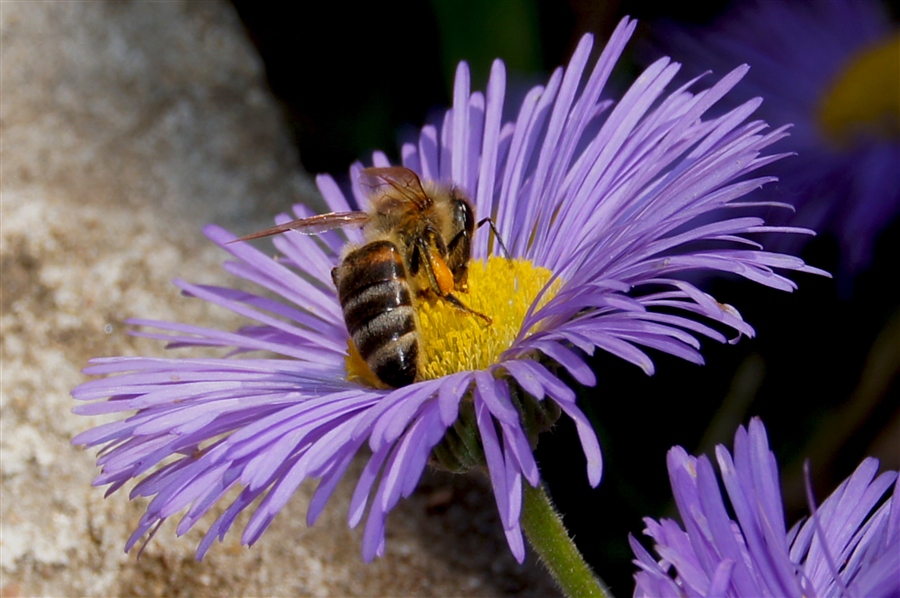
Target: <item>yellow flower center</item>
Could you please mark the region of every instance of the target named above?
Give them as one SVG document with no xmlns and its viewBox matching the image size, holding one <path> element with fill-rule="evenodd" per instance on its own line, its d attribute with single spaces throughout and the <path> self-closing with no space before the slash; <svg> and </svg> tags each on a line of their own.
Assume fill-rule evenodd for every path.
<svg viewBox="0 0 900 598">
<path fill-rule="evenodd" d="M 435 379 L 461 371 L 485 369 L 498 362 L 500 355 L 509 348 L 518 335 L 529 308 L 552 276 L 551 272 L 526 260 L 491 257 L 486 263 L 480 260 L 469 263 L 468 292 L 455 291 L 454 295 L 470 309 L 491 318 L 490 324 L 477 315 L 463 310 L 446 300 L 433 296 L 418 300 L 415 305 L 419 338 L 419 356 L 417 380 Z M 374 376 L 359 355 L 350 341 L 347 362 L 348 379 L 376 387 L 385 388 Z M 558 291 L 562 281 L 556 280 L 539 299 L 538 307 L 544 306 Z"/>
<path fill-rule="evenodd" d="M 900 138 L 900 33 L 880 43 L 861 51 L 838 73 L 833 82 L 821 99 L 817 114 L 819 126 L 828 138 L 840 144 L 845 143 L 860 132 L 871 132 L 884 137 Z"/>
</svg>

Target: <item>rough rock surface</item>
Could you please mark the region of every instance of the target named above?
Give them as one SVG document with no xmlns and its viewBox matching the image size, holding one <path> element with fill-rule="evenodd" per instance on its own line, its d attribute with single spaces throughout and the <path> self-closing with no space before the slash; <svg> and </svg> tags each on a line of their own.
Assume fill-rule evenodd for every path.
<svg viewBox="0 0 900 598">
<path fill-rule="evenodd" d="M 367 566 L 361 561 L 359 530 L 348 530 L 345 521 L 352 486 L 345 484 L 314 528 L 306 528 L 305 513 L 311 487 L 304 485 L 256 547 L 244 548 L 234 532 L 199 564 L 193 557 L 200 530 L 176 539 L 171 522 L 150 542 L 140 559 L 122 550 L 146 503 L 127 501 L 127 490 L 107 498 L 89 483 L 97 473 L 93 453 L 71 447 L 70 438 L 93 423 L 71 414 L 70 389 L 85 379 L 80 371 L 92 355 L 163 355 L 161 344 L 125 335 L 124 319 L 135 316 L 235 327 L 231 317 L 180 295 L 169 282 L 174 276 L 207 283 L 229 282 L 218 266 L 225 255 L 202 237 L 200 227 L 210 220 L 243 232 L 268 223 L 270 215 L 296 201 L 315 201 L 315 191 L 301 172 L 276 103 L 265 88 L 262 67 L 230 6 L 224 2 L 21 2 L 0 5 L 2 66 L 0 94 L 2 258 L 2 379 L 0 385 L 0 457 L 2 461 L 0 557 L 1 595 L 549 595 L 556 590 L 532 557 L 521 567 L 511 557 L 503 539 L 488 485 L 479 479 L 428 474 L 416 495 L 396 508 L 389 518 L 386 556 Z"/>
</svg>

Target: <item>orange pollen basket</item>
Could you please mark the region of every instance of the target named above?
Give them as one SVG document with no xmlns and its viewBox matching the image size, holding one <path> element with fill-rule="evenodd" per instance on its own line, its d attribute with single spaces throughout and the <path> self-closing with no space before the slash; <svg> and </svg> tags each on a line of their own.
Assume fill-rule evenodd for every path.
<svg viewBox="0 0 900 598">
<path fill-rule="evenodd" d="M 435 276 L 441 295 L 445 296 L 454 290 L 454 283 L 453 274 L 442 258 L 433 254 L 430 257 L 431 266 Z"/>
</svg>

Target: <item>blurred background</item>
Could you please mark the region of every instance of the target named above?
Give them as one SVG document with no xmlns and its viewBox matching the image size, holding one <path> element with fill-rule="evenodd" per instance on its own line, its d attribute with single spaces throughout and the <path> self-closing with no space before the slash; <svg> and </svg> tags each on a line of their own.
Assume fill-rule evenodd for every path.
<svg viewBox="0 0 900 598">
<path fill-rule="evenodd" d="M 816 497 L 823 498 L 868 454 L 880 458 L 884 468 L 899 469 L 900 454 L 900 299 L 890 283 L 898 279 L 900 224 L 895 217 L 872 240 L 872 259 L 854 272 L 830 280 L 808 275 L 794 276 L 800 290 L 788 295 L 741 280 L 719 279 L 707 282 L 707 288 L 719 301 L 735 305 L 758 333 L 732 346 L 703 343 L 704 368 L 654 353 L 658 372 L 650 378 L 634 367 L 599 353 L 593 359 L 599 385 L 581 390 L 581 403 L 599 433 L 605 457 L 604 479 L 598 489 L 589 488 L 574 428 L 566 418 L 542 438 L 538 451 L 544 478 L 580 548 L 613 589 L 631 588 L 631 553 L 625 541 L 629 533 L 640 536 L 643 518 L 674 514 L 665 466 L 665 451 L 677 443 L 696 455 L 722 443 L 730 447 L 736 426 L 757 415 L 763 418 L 782 469 L 789 525 L 807 511 L 801 462 L 811 459 Z M 269 85 L 281 103 L 305 168 L 311 173 L 328 172 L 341 177 L 354 159 L 368 160 L 372 149 L 382 149 L 396 161 L 399 132 L 420 126 L 432 112 L 449 105 L 454 71 L 458 60 L 468 60 L 473 72 L 473 89 L 483 89 L 492 59 L 504 58 L 512 89 L 523 89 L 544 81 L 553 68 L 565 63 L 582 33 L 593 32 L 602 43 L 624 14 L 640 19 L 637 38 L 629 46 L 611 85 L 619 93 L 661 45 L 658 37 L 663 27 L 713 27 L 734 7 L 723 1 L 685 3 L 512 1 L 498 2 L 435 0 L 428 2 L 366 3 L 351 9 L 340 3 L 319 3 L 315 17 L 300 5 L 280 7 L 242 0 L 232 2 L 264 62 Z M 811 265 L 836 273 L 841 270 L 841 245 L 827 230 L 803 247 L 801 255 Z M 311 37 L 297 33 L 296 24 L 313 17 L 321 34 Z M 897 4 L 880 4 L 896 32 Z M 725 73 L 711 58 L 710 64 L 690 66 Z M 775 147 L 777 151 L 793 151 L 790 137 Z"/>
</svg>

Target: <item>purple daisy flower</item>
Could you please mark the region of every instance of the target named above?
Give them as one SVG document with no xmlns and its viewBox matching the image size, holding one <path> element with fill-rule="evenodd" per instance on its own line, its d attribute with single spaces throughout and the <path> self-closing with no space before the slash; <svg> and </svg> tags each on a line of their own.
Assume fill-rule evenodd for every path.
<svg viewBox="0 0 900 598">
<path fill-rule="evenodd" d="M 887 14 L 884 5 L 876 0 L 834 0 L 823 1 L 740 3 L 732 13 L 708 29 L 685 32 L 668 26 L 660 36 L 667 51 L 697 68 L 726 70 L 747 62 L 752 69 L 732 97 L 758 95 L 766 98 L 759 114 L 772 124 L 793 123 L 791 142 L 798 155 L 777 165 L 773 170 L 783 181 L 769 190 L 773 198 L 791 203 L 797 210 L 790 223 L 834 233 L 841 249 L 841 269 L 850 274 L 868 266 L 878 234 L 895 219 L 900 209 L 900 177 L 897 173 L 900 156 L 900 77 L 896 62 L 900 47 L 900 33 Z"/>
<path fill-rule="evenodd" d="M 465 62 L 457 70 L 453 105 L 439 125 L 423 127 L 418 138 L 402 147 L 403 164 L 425 180 L 452 183 L 469 195 L 479 216 L 491 215 L 510 254 L 501 258 L 488 233 L 475 235 L 466 305 L 493 318 L 491 326 L 442 302 L 424 301 L 416 308 L 422 343 L 417 380 L 395 389 L 375 388 L 359 373 L 331 276 L 347 241 L 338 230 L 312 237 L 291 233 L 273 238 L 280 255 L 275 260 L 214 225 L 205 234 L 236 259 L 223 265 L 229 273 L 265 288 L 267 295 L 175 281 L 188 294 L 246 316 L 257 323 L 232 333 L 186 324 L 132 319 L 131 323 L 159 331 L 138 333 L 177 346 L 224 347 L 232 353 L 222 358 L 96 358 L 85 373 L 103 376 L 74 389 L 78 414 L 122 413 L 122 419 L 78 434 L 75 444 L 102 447 L 96 485 L 111 485 L 110 492 L 137 478 L 131 497 L 153 497 L 127 548 L 177 512 L 185 510 L 176 532 L 185 533 L 234 486 L 243 490 L 209 529 L 198 550 L 199 558 L 229 530 L 239 513 L 261 497 L 241 540 L 255 543 L 304 478 L 320 480 L 307 514 L 312 525 L 357 453 L 371 451 L 350 505 L 350 526 L 366 519 L 362 551 L 367 561 L 384 552 L 386 514 L 414 489 L 428 461 L 469 452 L 488 470 L 509 546 L 520 562 L 525 557 L 520 523 L 523 480 L 536 487 L 540 476 L 532 453 L 536 423 L 562 411 L 574 420 L 586 455 L 588 481 L 599 484 L 602 463 L 599 444 L 571 389 L 554 373 L 559 366 L 584 385 L 596 383 L 584 357 L 598 347 L 652 372 L 645 346 L 701 364 L 698 335 L 724 343 L 723 328 L 744 336 L 754 333 L 734 308 L 719 303 L 678 276 L 696 270 L 729 272 L 777 289 L 791 291 L 795 285 L 772 268 L 819 273 L 793 256 L 769 253 L 743 235 L 772 232 L 761 219 L 743 213 L 757 206 L 743 197 L 770 179 L 744 176 L 779 157 L 760 153 L 786 133 L 747 119 L 760 102 L 752 101 L 713 119 L 701 117 L 745 75 L 741 67 L 698 93 L 685 86 L 664 94 L 680 67 L 664 58 L 647 69 L 617 104 L 600 99 L 602 90 L 636 23 L 627 19 L 618 26 L 593 69 L 585 75 L 593 38 L 583 37 L 567 68 L 554 71 L 546 86 L 533 88 L 521 103 L 515 122 L 502 123 L 505 83 L 504 63 L 495 61 L 486 93 L 471 92 Z M 317 177 L 318 187 L 331 210 L 346 211 L 368 200 L 359 183 L 362 165 L 351 166 L 352 200 L 327 176 Z M 234 359 L 232 354 L 259 351 L 279 356 Z M 343 231 L 351 243 L 363 242 L 358 230 Z M 387 167 L 385 155 L 375 153 L 374 166 Z M 297 217 L 310 216 L 305 206 L 295 206 Z"/>
<path fill-rule="evenodd" d="M 762 421 L 754 417 L 748 430 L 740 426 L 735 437 L 734 457 L 721 444 L 715 449 L 723 483 L 737 521 L 731 519 L 719 488 L 719 483 L 708 457 L 691 457 L 679 446 L 668 452 L 667 462 L 674 497 L 685 528 L 674 521 L 645 519 L 645 533 L 653 538 L 659 562 L 633 538 L 629 538 L 640 571 L 636 575 L 635 596 L 900 596 L 900 489 L 897 472 L 889 471 L 878 476 L 878 459 L 868 458 L 811 515 L 786 531 L 778 470 Z"/>
</svg>

